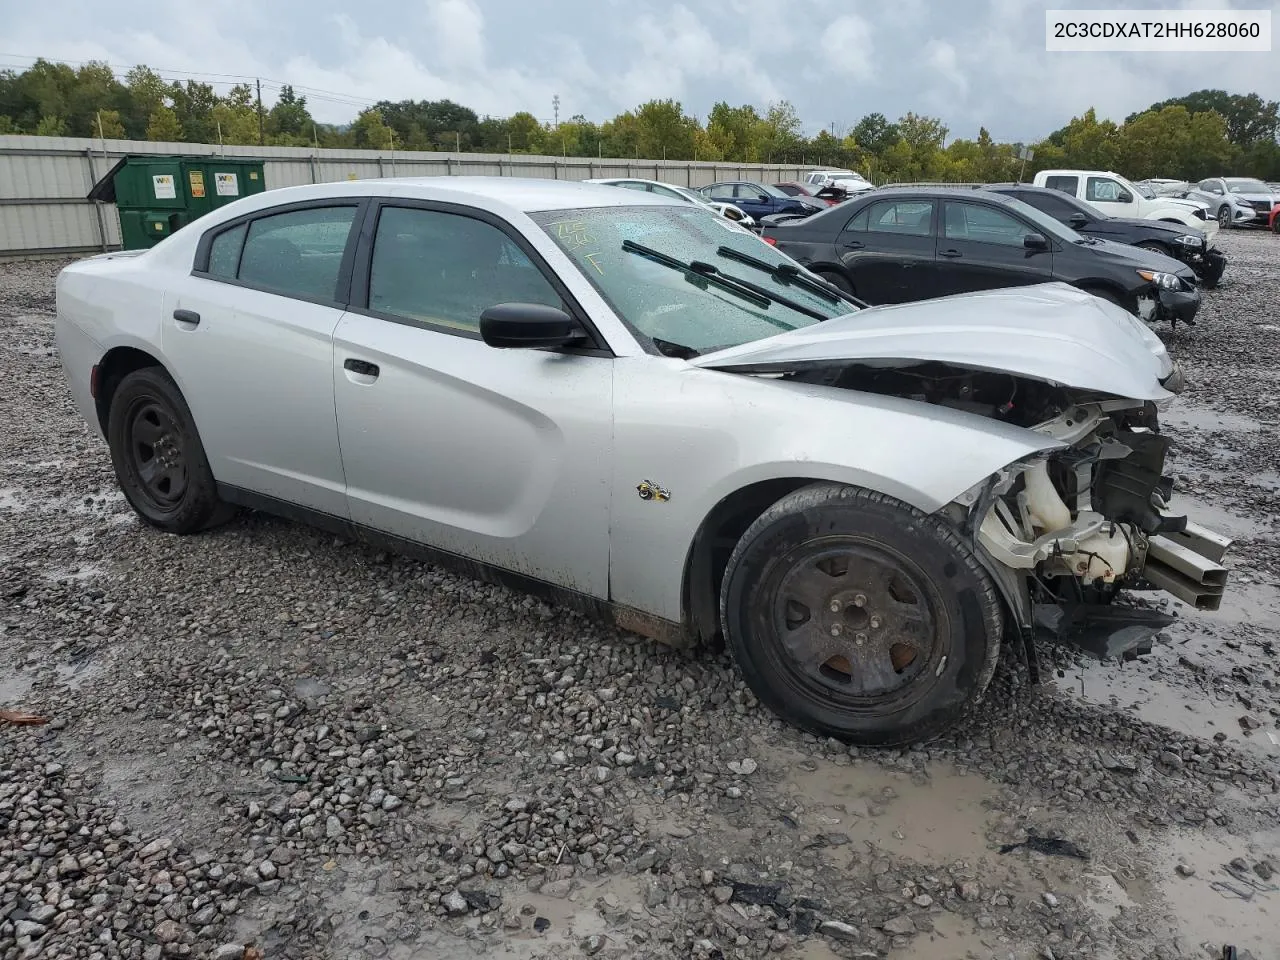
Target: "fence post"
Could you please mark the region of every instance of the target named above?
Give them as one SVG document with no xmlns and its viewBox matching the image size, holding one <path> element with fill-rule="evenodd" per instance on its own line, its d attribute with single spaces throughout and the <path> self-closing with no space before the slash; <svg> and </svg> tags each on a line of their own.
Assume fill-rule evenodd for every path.
<svg viewBox="0 0 1280 960">
<path fill-rule="evenodd" d="M 94 200 L 99 245 L 102 252 L 108 252 L 108 236 L 102 200 Z M 89 175 L 90 187 L 98 183 L 94 166 L 92 148 L 87 148 L 85 152 Z"/>
<path fill-rule="evenodd" d="M 451 154 L 446 157 L 446 162 L 447 176 L 453 176 L 453 159 Z"/>
<path fill-rule="evenodd" d="M 385 170 L 383 158 L 380 154 L 377 159 L 379 175 L 380 178 L 385 176 Z"/>
<path fill-rule="evenodd" d="M 626 176 L 629 178 L 634 178 L 633 165 L 629 159 L 626 165 Z"/>
<path fill-rule="evenodd" d="M 309 158 L 309 162 L 312 184 L 318 183 L 318 181 L 316 158 L 314 155 Z"/>
</svg>

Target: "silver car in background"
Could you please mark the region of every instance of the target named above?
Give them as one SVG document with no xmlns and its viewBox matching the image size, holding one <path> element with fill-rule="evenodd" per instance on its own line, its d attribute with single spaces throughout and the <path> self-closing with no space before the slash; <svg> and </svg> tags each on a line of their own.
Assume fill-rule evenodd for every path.
<svg viewBox="0 0 1280 960">
<path fill-rule="evenodd" d="M 1211 215 L 1215 216 L 1223 229 L 1235 226 L 1255 226 L 1268 227 L 1272 208 L 1280 203 L 1280 192 L 1273 190 L 1268 184 L 1253 178 L 1229 177 L 1219 177 L 1201 180 L 1186 194 L 1187 198 L 1206 203 Z"/>
<path fill-rule="evenodd" d="M 595 178 L 584 182 L 608 185 L 652 194 L 656 196 L 695 204 L 711 210 L 745 227 L 752 228 L 756 226 L 756 221 L 733 203 L 709 200 L 693 190 L 677 185 L 639 178 Z"/>
<path fill-rule="evenodd" d="M 1172 617 L 1129 599 L 1129 590 L 1161 589 L 1201 608 L 1216 609 L 1225 587 L 1224 539 L 1171 513 L 1158 411 L 1178 387 L 1178 373 L 1157 337 L 1121 307 L 1057 283 L 864 309 L 744 229 L 697 205 L 600 185 L 510 178 L 434 178 L 333 183 L 272 190 L 215 210 L 144 252 L 93 256 L 65 267 L 56 283 L 58 351 L 77 407 L 106 443 L 123 494 L 146 524 L 176 534 L 198 534 L 245 506 L 278 513 L 553 599 L 679 647 L 726 642 L 746 681 L 764 704 L 808 730 L 865 744 L 901 744 L 945 732 L 983 697 L 1005 641 L 1031 652 L 1037 637 L 1070 643 L 1104 657 L 1140 651 Z"/>
</svg>

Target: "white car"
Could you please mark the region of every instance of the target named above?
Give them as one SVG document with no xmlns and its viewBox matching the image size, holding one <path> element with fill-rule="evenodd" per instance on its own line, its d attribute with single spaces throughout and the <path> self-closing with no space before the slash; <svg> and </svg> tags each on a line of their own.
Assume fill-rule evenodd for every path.
<svg viewBox="0 0 1280 960">
<path fill-rule="evenodd" d="M 106 444 L 124 496 L 148 525 L 186 535 L 227 519 L 235 505 L 273 511 L 549 597 L 677 646 L 725 638 L 747 682 L 763 703 L 809 730 L 866 744 L 899 744 L 940 733 L 983 696 L 1005 640 L 1029 647 L 1042 636 L 1115 657 L 1140 648 L 1173 617 L 1127 599 L 1126 589 L 1155 585 L 1205 609 L 1221 603 L 1225 539 L 1169 514 L 1162 466 L 1168 438 L 1152 429 L 1179 376 L 1158 338 L 1121 307 L 1057 283 L 859 310 L 838 291 L 742 228 L 696 205 L 594 184 L 510 178 L 432 178 L 328 183 L 271 190 L 216 209 L 145 251 L 95 256 L 68 265 L 56 280 L 56 343 L 75 404 Z"/>
<path fill-rule="evenodd" d="M 855 171 L 841 168 L 814 170 L 805 175 L 804 182 L 817 186 L 825 186 L 834 181 L 846 181 L 852 184 L 865 184 L 865 189 L 871 189 L 872 185 L 859 173 Z"/>
<path fill-rule="evenodd" d="M 710 209 L 728 219 L 750 228 L 756 226 L 756 221 L 733 203 L 709 200 L 693 190 L 676 185 L 639 178 L 595 178 L 584 182 L 614 186 L 641 192 L 648 192 L 660 197 L 691 203 Z"/>
<path fill-rule="evenodd" d="M 1148 197 L 1137 186 L 1118 174 L 1108 171 L 1072 170 L 1051 169 L 1037 172 L 1033 181 L 1035 185 L 1060 190 L 1089 204 L 1101 212 L 1113 217 L 1150 219 L 1178 223 L 1203 231 L 1210 242 L 1216 234 L 1219 225 L 1206 204 L 1198 201 L 1164 196 Z"/>
</svg>

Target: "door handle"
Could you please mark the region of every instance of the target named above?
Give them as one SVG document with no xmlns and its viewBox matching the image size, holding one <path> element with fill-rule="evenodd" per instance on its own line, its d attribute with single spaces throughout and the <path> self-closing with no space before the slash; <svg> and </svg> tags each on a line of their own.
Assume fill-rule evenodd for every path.
<svg viewBox="0 0 1280 960">
<path fill-rule="evenodd" d="M 860 249 L 864 247 L 864 243 L 857 241 L 843 241 L 842 245 L 845 249 L 854 250 Z"/>
<path fill-rule="evenodd" d="M 958 258 L 962 256 L 960 251 L 953 249 L 950 249 L 939 252 L 938 256 L 949 258 Z"/>
<path fill-rule="evenodd" d="M 353 358 L 347 358 L 344 363 L 344 369 L 353 373 L 374 378 L 379 375 L 380 369 L 378 365 L 365 361 Z"/>
<path fill-rule="evenodd" d="M 173 311 L 173 319 L 179 323 L 195 326 L 200 323 L 201 318 L 199 312 L 180 308 Z"/>
</svg>

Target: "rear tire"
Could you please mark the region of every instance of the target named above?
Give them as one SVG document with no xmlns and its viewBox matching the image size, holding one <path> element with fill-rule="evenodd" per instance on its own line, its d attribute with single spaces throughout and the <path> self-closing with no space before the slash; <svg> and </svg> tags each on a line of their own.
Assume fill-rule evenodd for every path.
<svg viewBox="0 0 1280 960">
<path fill-rule="evenodd" d="M 982 698 L 997 664 L 1003 626 L 1002 607 L 992 583 L 972 552 L 949 525 L 889 496 L 840 484 L 816 483 L 791 493 L 766 510 L 744 533 L 728 561 L 721 592 L 721 616 L 726 639 L 745 681 L 762 703 L 785 719 L 811 732 L 862 745 L 893 746 L 935 737 L 955 724 Z"/>
<path fill-rule="evenodd" d="M 235 510 L 218 499 L 215 481 L 192 416 L 179 388 L 162 368 L 152 366 L 136 370 L 123 379 L 113 393 L 108 414 L 107 437 L 113 465 L 121 490 L 137 514 L 149 525 L 173 534 L 191 534 L 229 519 Z"/>
</svg>

